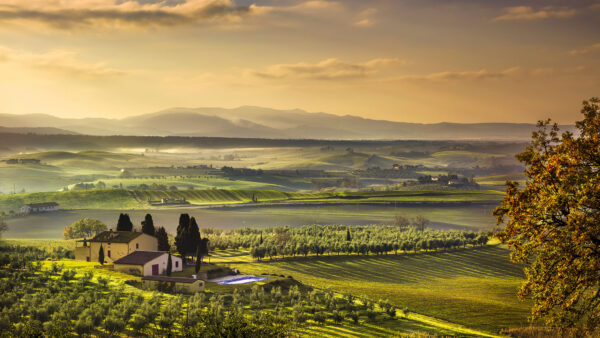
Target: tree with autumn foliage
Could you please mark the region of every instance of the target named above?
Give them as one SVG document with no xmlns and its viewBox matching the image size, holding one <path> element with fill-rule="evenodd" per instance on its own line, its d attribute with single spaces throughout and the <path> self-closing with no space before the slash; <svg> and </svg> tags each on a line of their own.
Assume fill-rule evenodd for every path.
<svg viewBox="0 0 600 338">
<path fill-rule="evenodd" d="M 538 122 L 538 131 L 533 133 L 532 142 L 517 158 L 526 165 L 527 183 L 522 187 L 515 182 L 507 182 L 507 191 L 504 200 L 494 212 L 499 225 L 505 226 L 495 235 L 512 250 L 511 257 L 513 261 L 526 264 L 525 273 L 527 279 L 518 294 L 521 299 L 529 298 L 533 299 L 532 320 L 544 318 L 548 326 L 561 330 L 568 329 L 591 331 L 597 329 L 600 323 L 600 119 L 599 98 L 584 101 L 582 110 L 583 120 L 577 122 L 575 133 L 565 132 L 561 134 L 557 124 L 551 124 L 550 120 Z"/>
</svg>

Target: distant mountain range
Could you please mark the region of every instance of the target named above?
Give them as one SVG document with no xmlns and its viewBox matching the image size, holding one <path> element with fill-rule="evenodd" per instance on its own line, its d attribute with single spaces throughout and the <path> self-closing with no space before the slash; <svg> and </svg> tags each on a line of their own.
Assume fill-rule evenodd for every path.
<svg viewBox="0 0 600 338">
<path fill-rule="evenodd" d="M 22 115 L 0 114 L 0 132 L 51 134 L 126 135 L 149 136 L 194 136 L 289 139 L 343 139 L 348 140 L 365 139 L 382 139 L 399 140 L 403 139 L 428 140 L 525 140 L 530 138 L 532 132 L 535 128 L 535 124 L 499 123 L 475 123 L 471 124 L 451 123 L 420 124 L 368 119 L 349 115 L 342 116 L 324 113 L 311 113 L 301 110 L 281 110 L 251 106 L 244 106 L 232 109 L 216 108 L 173 108 L 153 113 L 120 119 L 92 118 L 75 119 L 71 118 L 61 118 L 45 114 L 32 114 Z M 562 126 L 562 130 L 573 130 L 574 126 Z"/>
</svg>

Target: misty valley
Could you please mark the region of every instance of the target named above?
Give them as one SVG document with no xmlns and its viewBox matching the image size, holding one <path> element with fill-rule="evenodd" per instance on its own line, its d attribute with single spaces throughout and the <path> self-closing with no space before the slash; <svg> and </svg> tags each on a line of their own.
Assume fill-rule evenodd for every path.
<svg viewBox="0 0 600 338">
<path fill-rule="evenodd" d="M 235 0 L 0 0 L 0 338 L 143 337 L 212 338 L 380 337 L 593 338 L 600 336 L 600 0 L 543 1 Z"/>
</svg>

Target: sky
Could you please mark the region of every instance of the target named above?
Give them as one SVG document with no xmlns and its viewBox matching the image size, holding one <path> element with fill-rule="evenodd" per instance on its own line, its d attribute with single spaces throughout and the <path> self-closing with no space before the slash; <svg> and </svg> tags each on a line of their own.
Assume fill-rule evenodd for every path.
<svg viewBox="0 0 600 338">
<path fill-rule="evenodd" d="M 367 118 L 420 123 L 453 122 L 515 122 L 534 123 L 540 119 L 550 118 L 561 123 L 572 123 L 581 118 L 579 111 L 583 100 L 600 94 L 600 0 L 579 1 L 445 0 L 346 0 L 342 1 L 304 0 L 138 0 L 0 0 L 0 113 L 15 114 L 42 113 L 65 117 L 102 117 L 117 118 L 153 112 L 173 107 L 234 107 L 249 105 L 355 115 Z"/>
</svg>

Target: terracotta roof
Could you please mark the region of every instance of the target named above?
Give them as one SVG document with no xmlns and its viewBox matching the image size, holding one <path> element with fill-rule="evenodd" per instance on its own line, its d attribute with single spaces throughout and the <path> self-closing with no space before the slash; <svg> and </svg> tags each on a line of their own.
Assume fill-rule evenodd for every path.
<svg viewBox="0 0 600 338">
<path fill-rule="evenodd" d="M 164 251 L 134 251 L 128 255 L 121 258 L 113 262 L 115 264 L 141 265 L 143 265 L 148 262 L 167 253 Z"/>
<path fill-rule="evenodd" d="M 98 234 L 93 238 L 88 241 L 93 242 L 102 242 L 123 243 L 128 243 L 142 234 L 142 232 L 118 231 L 105 231 Z"/>
<path fill-rule="evenodd" d="M 145 276 L 141 278 L 144 280 L 161 281 L 166 282 L 187 283 L 193 283 L 197 281 L 202 281 L 201 279 L 197 279 L 186 277 L 179 277 L 159 276 Z"/>
</svg>

